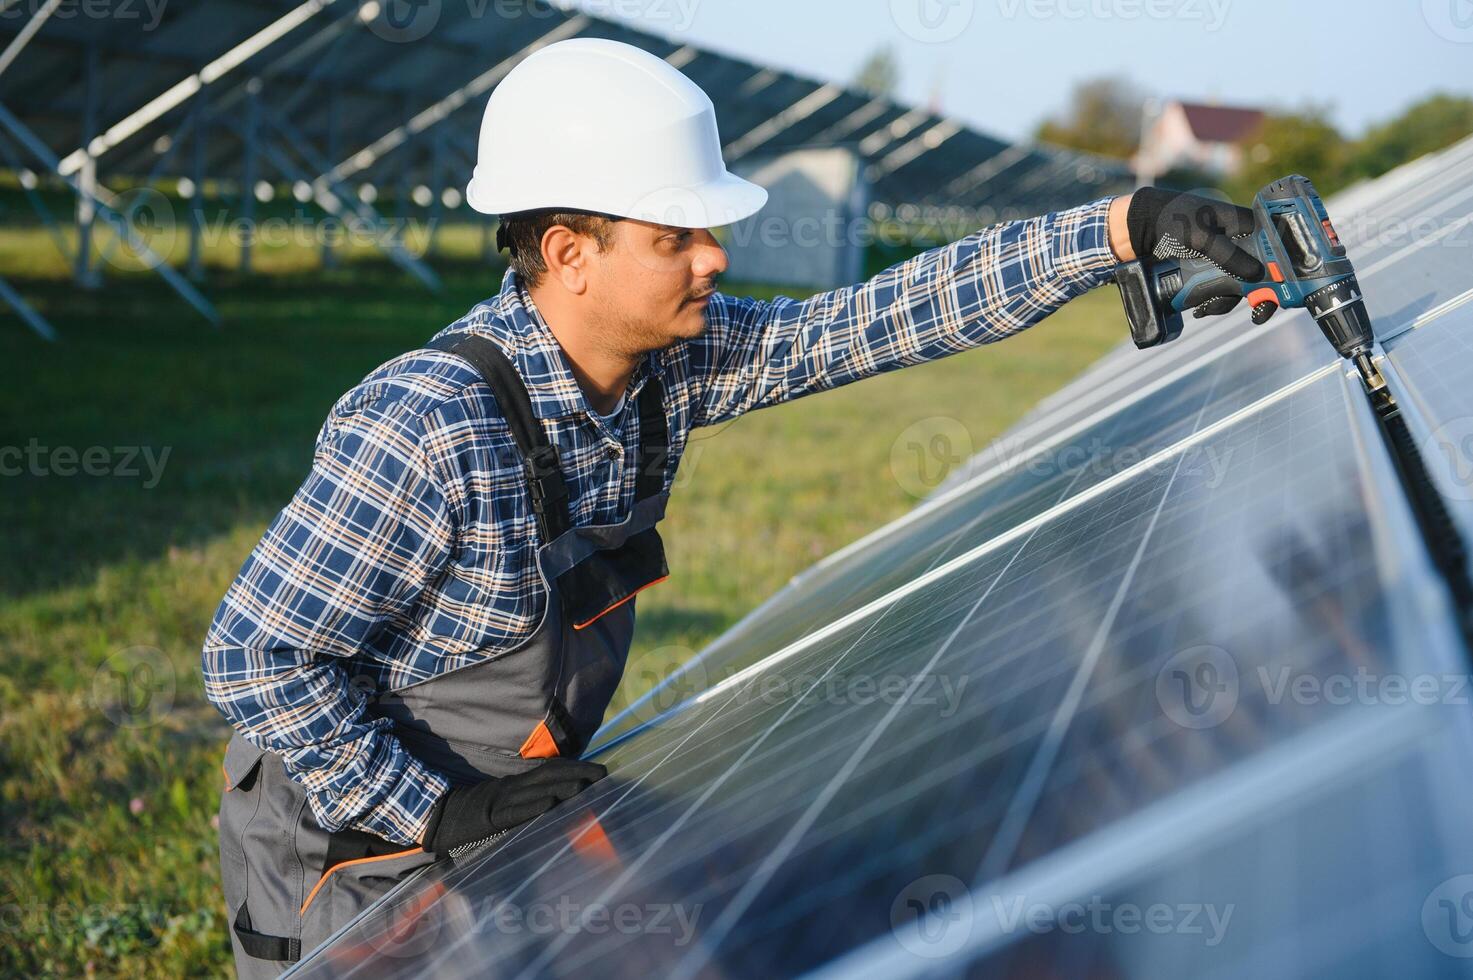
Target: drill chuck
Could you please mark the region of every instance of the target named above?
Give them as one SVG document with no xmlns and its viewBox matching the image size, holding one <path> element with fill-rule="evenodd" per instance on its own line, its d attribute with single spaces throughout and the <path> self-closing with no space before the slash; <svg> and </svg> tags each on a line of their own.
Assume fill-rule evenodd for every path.
<svg viewBox="0 0 1473 980">
<path fill-rule="evenodd" d="M 1353 359 L 1357 354 L 1368 352 L 1374 343 L 1374 336 L 1357 279 L 1351 275 L 1330 284 L 1306 296 L 1304 303 L 1325 337 L 1342 357 Z"/>
</svg>

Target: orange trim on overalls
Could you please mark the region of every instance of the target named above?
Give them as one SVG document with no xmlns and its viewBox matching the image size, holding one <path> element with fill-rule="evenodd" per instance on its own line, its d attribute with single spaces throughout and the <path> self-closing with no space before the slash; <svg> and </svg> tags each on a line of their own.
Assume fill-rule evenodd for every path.
<svg viewBox="0 0 1473 980">
<path fill-rule="evenodd" d="M 233 787 L 229 774 L 229 773 L 222 758 L 221 767 L 224 783 L 224 789 L 229 792 Z"/>
<path fill-rule="evenodd" d="M 300 909 L 300 914 L 304 914 L 321 888 L 327 881 L 331 875 L 340 869 L 349 866 L 401 857 L 409 854 L 424 851 L 423 847 L 416 847 L 402 851 L 384 855 L 372 856 L 344 861 L 337 864 L 326 870 L 309 894 Z"/>
<path fill-rule="evenodd" d="M 581 623 L 574 624 L 573 630 L 581 630 L 634 598 L 641 592 L 668 579 L 668 575 L 656 579 L 635 590 L 625 597 L 609 606 L 593 617 Z"/>
<path fill-rule="evenodd" d="M 556 742 L 544 719 L 534 729 L 518 750 L 520 756 L 524 758 L 553 758 L 560 755 Z"/>
</svg>

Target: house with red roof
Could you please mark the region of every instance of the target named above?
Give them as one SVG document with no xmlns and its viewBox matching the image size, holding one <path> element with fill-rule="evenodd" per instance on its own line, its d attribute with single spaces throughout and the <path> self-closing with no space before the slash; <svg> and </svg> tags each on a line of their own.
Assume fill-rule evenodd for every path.
<svg viewBox="0 0 1473 980">
<path fill-rule="evenodd" d="M 1155 119 L 1147 124 L 1140 148 L 1131 164 L 1145 181 L 1174 169 L 1185 168 L 1217 175 L 1230 175 L 1240 167 L 1244 141 L 1263 123 L 1264 113 L 1257 109 L 1188 102 L 1174 100 L 1166 103 Z"/>
</svg>

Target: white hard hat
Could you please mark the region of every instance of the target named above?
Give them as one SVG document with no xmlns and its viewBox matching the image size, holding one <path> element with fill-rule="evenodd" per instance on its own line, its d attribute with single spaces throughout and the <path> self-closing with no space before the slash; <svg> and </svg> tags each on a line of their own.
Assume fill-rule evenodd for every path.
<svg viewBox="0 0 1473 980">
<path fill-rule="evenodd" d="M 599 212 L 679 227 L 704 228 L 732 223 L 755 213 L 767 200 L 766 190 L 725 170 L 712 101 L 696 84 L 666 62 L 632 45 L 603 39 L 579 38 L 556 42 L 536 51 L 511 70 L 489 96 L 480 131 L 477 162 L 465 199 L 476 211 L 501 215 L 546 208 Z"/>
</svg>

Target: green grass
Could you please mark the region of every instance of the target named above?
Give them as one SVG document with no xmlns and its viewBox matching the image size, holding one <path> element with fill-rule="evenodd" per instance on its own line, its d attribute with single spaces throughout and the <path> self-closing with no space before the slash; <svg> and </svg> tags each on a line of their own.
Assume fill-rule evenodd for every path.
<svg viewBox="0 0 1473 980">
<path fill-rule="evenodd" d="M 360 262 L 327 274 L 278 256 L 259 265 L 298 270 L 251 281 L 218 270 L 208 288 L 227 324 L 214 332 L 150 277 L 123 276 L 95 295 L 74 290 L 40 252 L 40 232 L 0 239 L 0 264 L 62 333 L 62 344 L 41 344 L 11 318 L 0 319 L 0 446 L 146 447 L 169 454 L 156 487 L 143 476 L 0 476 L 0 880 L 0 975 L 214 975 L 228 972 L 229 958 L 212 826 L 226 726 L 199 689 L 198 647 L 219 598 L 265 525 L 305 474 L 315 433 L 332 401 L 376 364 L 419 342 L 499 286 L 500 271 L 463 264 L 445 270 L 446 292 L 433 296 L 382 265 Z M 910 508 L 916 500 L 891 469 L 891 449 L 908 425 L 932 418 L 963 427 L 977 449 L 1125 335 L 1115 298 L 1100 292 L 1075 303 L 1031 332 L 1006 343 L 752 415 L 693 439 L 664 530 L 674 576 L 640 600 L 640 629 L 621 702 L 638 693 L 813 561 Z M 150 710 L 120 717 L 122 695 L 105 663 L 154 669 Z M 732 284 L 727 291 L 771 296 L 774 291 Z"/>
</svg>

